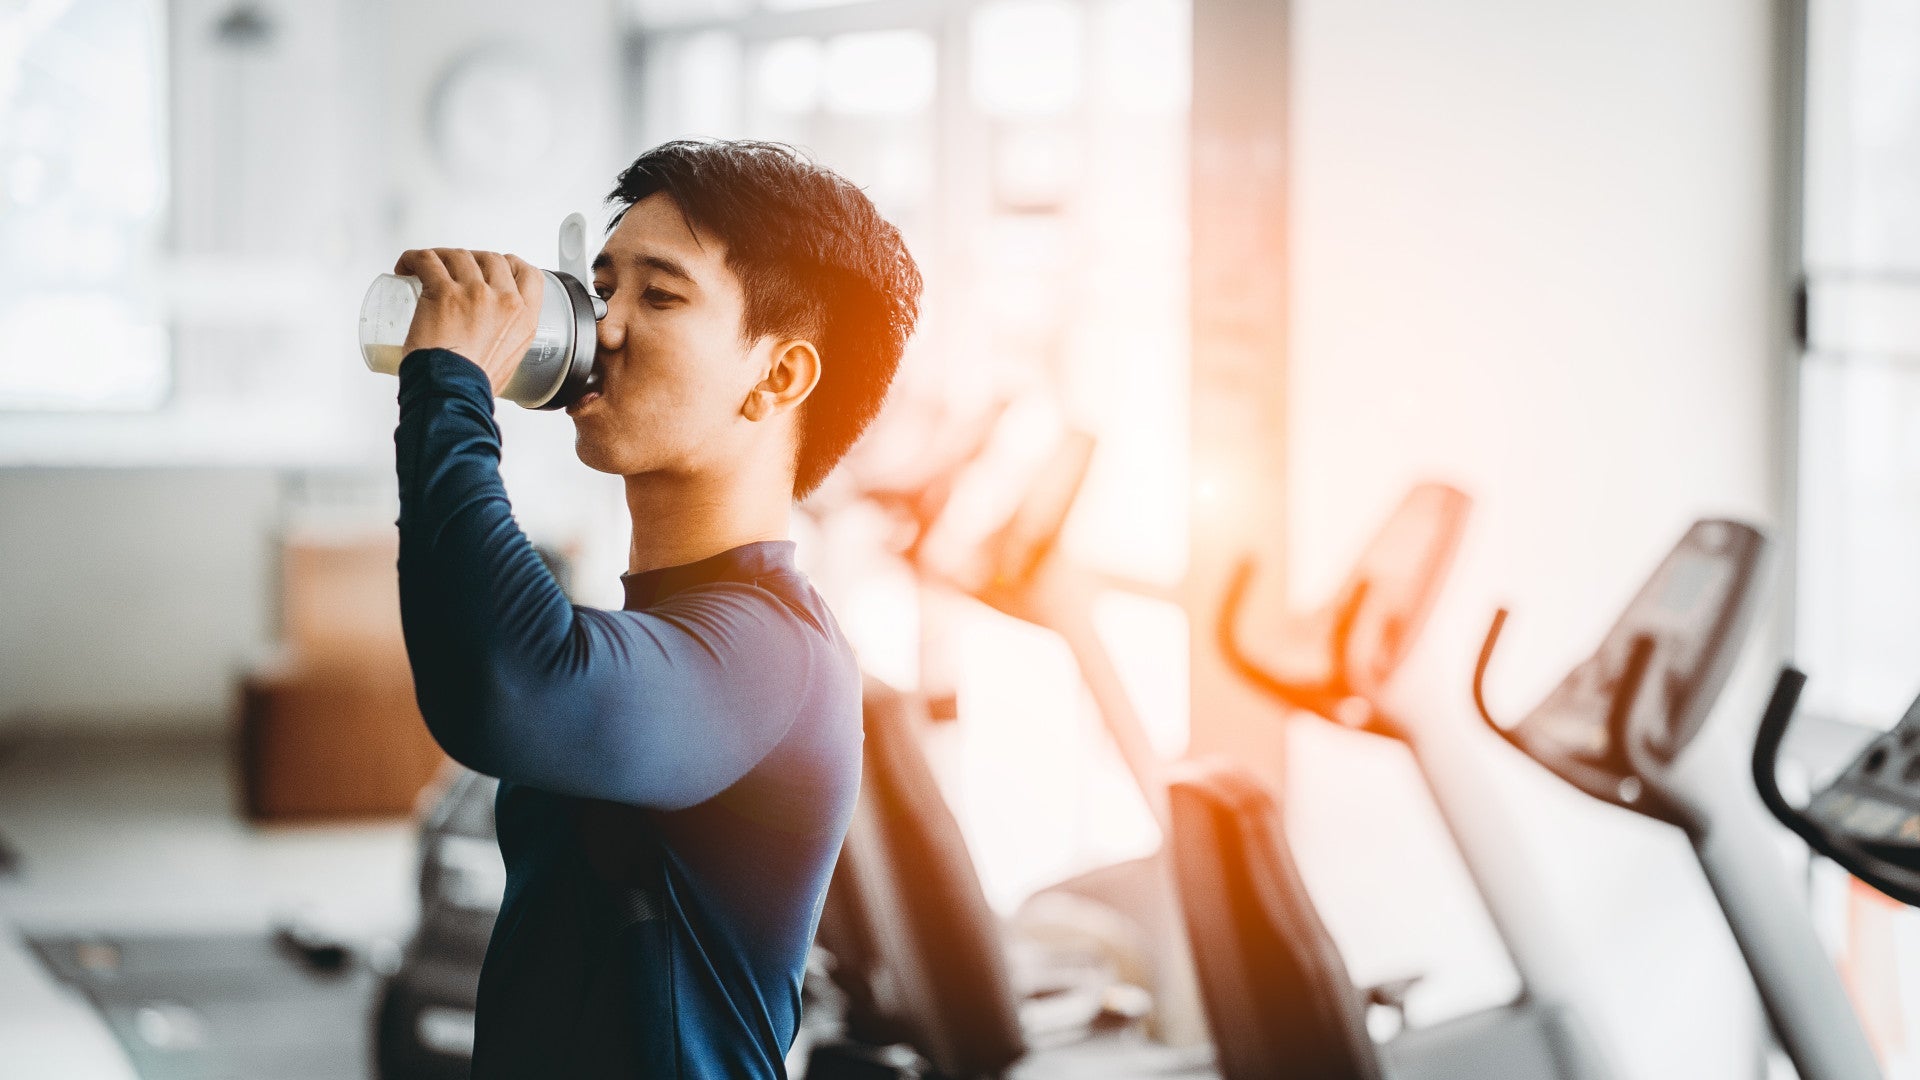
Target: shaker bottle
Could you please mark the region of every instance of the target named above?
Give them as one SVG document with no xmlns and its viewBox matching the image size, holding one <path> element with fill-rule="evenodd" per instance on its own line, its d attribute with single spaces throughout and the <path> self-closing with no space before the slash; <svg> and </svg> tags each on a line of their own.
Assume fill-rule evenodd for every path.
<svg viewBox="0 0 1920 1080">
<path fill-rule="evenodd" d="M 586 284 L 590 279 L 585 260 L 585 216 L 574 212 L 560 225 L 558 271 L 541 270 L 544 279 L 537 325 L 532 341 L 499 396 L 531 409 L 561 410 L 597 387 L 599 375 L 594 369 L 598 319 L 604 317 L 606 305 Z M 423 287 L 417 277 L 381 274 L 372 282 L 360 311 L 359 338 L 364 361 L 371 371 L 396 375 L 403 357 L 403 346 Z"/>
</svg>

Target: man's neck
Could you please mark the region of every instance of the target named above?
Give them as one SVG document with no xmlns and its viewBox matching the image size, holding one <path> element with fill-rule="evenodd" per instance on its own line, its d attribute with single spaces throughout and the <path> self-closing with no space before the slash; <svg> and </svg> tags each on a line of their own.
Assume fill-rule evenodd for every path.
<svg viewBox="0 0 1920 1080">
<path fill-rule="evenodd" d="M 721 480 L 651 473 L 624 477 L 632 528 L 628 573 L 634 573 L 695 562 L 743 544 L 789 538 L 790 481 L 744 475 Z"/>
</svg>

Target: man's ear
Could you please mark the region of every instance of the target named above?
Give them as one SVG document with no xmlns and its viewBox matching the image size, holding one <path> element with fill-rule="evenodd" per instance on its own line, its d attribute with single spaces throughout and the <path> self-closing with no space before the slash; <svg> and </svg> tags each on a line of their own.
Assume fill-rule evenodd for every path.
<svg viewBox="0 0 1920 1080">
<path fill-rule="evenodd" d="M 819 381 L 821 370 L 820 358 L 812 343 L 803 339 L 788 339 L 775 343 L 770 353 L 768 369 L 762 381 L 751 390 L 742 406 L 742 416 L 753 421 L 762 421 L 795 409 L 809 396 Z"/>
</svg>

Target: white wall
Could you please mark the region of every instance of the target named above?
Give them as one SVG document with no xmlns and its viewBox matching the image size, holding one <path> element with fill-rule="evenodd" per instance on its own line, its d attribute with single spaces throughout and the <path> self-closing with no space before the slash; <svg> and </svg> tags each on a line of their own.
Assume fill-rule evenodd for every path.
<svg viewBox="0 0 1920 1080">
<path fill-rule="evenodd" d="M 44 727 L 100 726 L 219 730 L 233 708 L 232 676 L 271 639 L 274 597 L 273 558 L 269 540 L 280 498 L 277 477 L 263 470 L 106 470 L 45 469 L 0 472 L 0 636 L 0 726 L 22 722 Z"/>
<path fill-rule="evenodd" d="M 1528 707 L 1595 642 L 1643 575 L 1696 515 L 1725 514 L 1782 525 L 1773 421 L 1783 389 L 1771 343 L 1773 125 L 1769 5 L 1733 0 L 1529 3 L 1518 0 L 1297 0 L 1289 499 L 1293 583 L 1302 599 L 1324 596 L 1355 548 L 1411 481 L 1451 479 L 1478 500 L 1456 577 L 1401 691 L 1488 744 L 1517 834 L 1603 1004 L 1596 1022 L 1630 1077 L 1750 1076 L 1742 1056 L 1758 1021 L 1737 957 L 1685 847 L 1671 831 L 1584 800 L 1474 731 L 1467 691 L 1475 652 L 1494 605 L 1516 608 L 1492 680 L 1494 706 L 1511 714 Z M 1714 722 L 1727 751 L 1752 724 L 1772 669 L 1757 640 Z"/>
</svg>

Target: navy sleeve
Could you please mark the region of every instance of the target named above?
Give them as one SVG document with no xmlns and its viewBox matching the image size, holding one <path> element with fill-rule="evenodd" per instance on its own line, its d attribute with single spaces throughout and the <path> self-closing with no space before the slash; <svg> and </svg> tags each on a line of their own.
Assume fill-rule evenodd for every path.
<svg viewBox="0 0 1920 1080">
<path fill-rule="evenodd" d="M 571 605 L 513 518 L 498 470 L 500 443 L 489 382 L 479 366 L 448 350 L 418 350 L 401 364 L 396 454 L 400 496 L 398 565 L 403 625 L 418 701 L 432 735 L 452 758 L 477 771 L 563 794 L 673 810 L 697 804 L 729 788 L 780 742 L 798 714 L 820 636 L 809 622 L 770 591 L 748 583 L 722 582 L 683 590 L 645 611 L 609 611 Z"/>
</svg>

